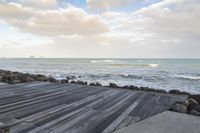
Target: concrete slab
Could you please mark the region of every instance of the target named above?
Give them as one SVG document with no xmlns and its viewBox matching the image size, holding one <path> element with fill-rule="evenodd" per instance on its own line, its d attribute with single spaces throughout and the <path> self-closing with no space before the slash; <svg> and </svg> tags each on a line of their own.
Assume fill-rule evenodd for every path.
<svg viewBox="0 0 200 133">
<path fill-rule="evenodd" d="M 115 132 L 113 133 L 200 133 L 200 117 L 190 115 L 179 113 L 168 111 L 164 111 L 166 112 L 161 113 L 150 118 L 144 120 L 133 125 L 122 129 Z"/>
</svg>

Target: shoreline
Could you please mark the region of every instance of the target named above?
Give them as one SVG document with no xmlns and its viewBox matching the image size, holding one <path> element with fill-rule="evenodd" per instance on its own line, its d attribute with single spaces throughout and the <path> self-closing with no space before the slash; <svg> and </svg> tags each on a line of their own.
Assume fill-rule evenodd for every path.
<svg viewBox="0 0 200 133">
<path fill-rule="evenodd" d="M 185 96 L 187 100 L 183 101 L 177 101 L 168 109 L 171 111 L 188 114 L 193 115 L 200 116 L 200 94 L 191 94 L 187 92 L 182 92 L 178 90 L 171 90 L 167 92 L 166 90 L 157 89 L 146 87 L 139 87 L 131 85 L 129 86 L 118 86 L 118 85 L 114 83 L 110 83 L 108 86 L 104 86 L 101 84 L 97 82 L 95 83 L 90 83 L 83 81 L 75 81 L 73 77 L 66 77 L 66 79 L 58 80 L 52 77 L 39 74 L 34 75 L 34 74 L 25 73 L 15 72 L 3 70 L 0 69 L 0 82 L 9 83 L 7 84 L 12 84 L 29 83 L 37 81 L 44 82 L 48 82 L 60 84 L 73 84 L 80 85 L 91 86 L 101 88 L 106 87 L 114 89 L 118 89 L 122 90 L 124 89 L 132 91 L 139 92 L 139 91 L 145 93 L 145 92 L 161 94 L 166 94 L 180 96 Z"/>
<path fill-rule="evenodd" d="M 87 81 L 76 80 L 76 77 L 72 76 L 67 76 L 66 79 L 63 79 L 59 80 L 54 78 L 50 76 L 46 76 L 41 74 L 33 74 L 25 73 L 14 71 L 4 70 L 0 69 L 0 82 L 11 84 L 25 83 L 37 81 L 47 82 L 60 83 L 64 84 L 66 83 L 73 84 L 77 84 L 93 86 L 99 86 L 106 87 L 115 88 L 132 90 L 139 91 L 143 91 L 159 93 L 165 93 L 183 95 L 192 95 L 191 93 L 174 89 L 167 91 L 163 89 L 158 89 L 147 87 L 139 87 L 134 85 L 130 85 L 120 86 L 115 83 L 109 83 L 109 85 L 105 86 L 102 85 L 101 83 L 97 82 L 88 83 Z"/>
</svg>

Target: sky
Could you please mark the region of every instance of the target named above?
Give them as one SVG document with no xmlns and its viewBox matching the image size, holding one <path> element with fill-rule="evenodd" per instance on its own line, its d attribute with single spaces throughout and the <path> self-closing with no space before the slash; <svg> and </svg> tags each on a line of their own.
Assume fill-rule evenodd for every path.
<svg viewBox="0 0 200 133">
<path fill-rule="evenodd" d="M 60 58 L 200 58 L 200 0 L 0 0 L 0 57 L 4 57 L 17 58 L 35 56 L 33 57 Z"/>
</svg>

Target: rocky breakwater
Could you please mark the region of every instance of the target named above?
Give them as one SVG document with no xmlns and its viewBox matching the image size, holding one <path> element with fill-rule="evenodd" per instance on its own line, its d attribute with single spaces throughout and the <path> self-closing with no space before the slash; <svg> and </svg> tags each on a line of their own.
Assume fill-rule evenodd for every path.
<svg viewBox="0 0 200 133">
<path fill-rule="evenodd" d="M 4 70 L 0 70 L 0 82 L 8 83 L 11 84 L 24 83 L 36 81 L 49 82 L 58 82 L 57 80 L 52 77 L 39 74 L 30 74 L 26 73 L 14 72 Z"/>
<path fill-rule="evenodd" d="M 193 115 L 200 116 L 200 94 L 197 94 L 193 95 L 189 95 L 186 101 L 182 102 L 178 102 L 174 104 L 170 110 L 177 112 L 190 114 Z"/>
</svg>

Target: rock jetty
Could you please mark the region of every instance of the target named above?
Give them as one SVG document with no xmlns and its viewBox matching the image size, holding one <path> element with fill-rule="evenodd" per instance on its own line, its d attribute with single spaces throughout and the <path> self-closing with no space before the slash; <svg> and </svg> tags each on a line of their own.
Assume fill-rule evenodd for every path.
<svg viewBox="0 0 200 133">
<path fill-rule="evenodd" d="M 3 82 L 11 84 L 24 83 L 36 81 L 49 82 L 59 82 L 56 79 L 50 76 L 47 76 L 39 74 L 30 74 L 28 73 L 14 72 L 4 70 L 0 70 L 0 82 Z"/>
<path fill-rule="evenodd" d="M 182 102 L 177 102 L 172 106 L 170 110 L 177 112 L 190 114 L 193 115 L 200 116 L 200 94 L 195 94 L 197 95 L 189 95 L 186 101 Z"/>
</svg>

